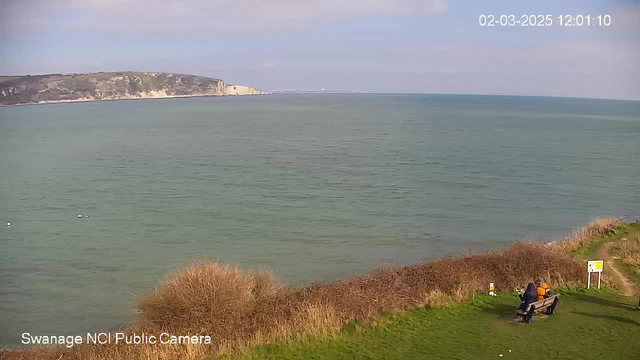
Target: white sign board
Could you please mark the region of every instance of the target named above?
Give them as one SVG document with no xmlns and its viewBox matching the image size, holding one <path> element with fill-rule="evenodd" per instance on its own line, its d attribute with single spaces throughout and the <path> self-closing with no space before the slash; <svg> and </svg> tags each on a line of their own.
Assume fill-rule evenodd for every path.
<svg viewBox="0 0 640 360">
<path fill-rule="evenodd" d="M 594 272 L 598 273 L 598 289 L 600 289 L 601 275 L 601 274 L 603 270 L 603 261 L 601 260 L 597 260 L 595 261 L 588 261 L 588 277 L 587 286 L 588 290 L 590 288 L 591 278 L 591 273 Z"/>
<path fill-rule="evenodd" d="M 588 261 L 588 271 L 589 273 L 594 272 L 602 272 L 603 270 L 603 262 L 602 260 L 598 260 L 596 261 Z"/>
</svg>

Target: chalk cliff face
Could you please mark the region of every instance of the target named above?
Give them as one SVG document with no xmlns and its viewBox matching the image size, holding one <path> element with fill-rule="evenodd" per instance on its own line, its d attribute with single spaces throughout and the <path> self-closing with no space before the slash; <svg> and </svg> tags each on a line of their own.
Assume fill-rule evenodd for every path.
<svg viewBox="0 0 640 360">
<path fill-rule="evenodd" d="M 198 96 L 247 95 L 255 95 L 266 94 L 265 92 L 245 86 L 225 84 L 223 80 L 198 76 L 166 73 L 124 72 L 75 74 L 58 74 L 27 76 L 0 76 L 0 105 L 31 104 L 37 103 L 123 99 L 156 98 Z"/>
<path fill-rule="evenodd" d="M 260 95 L 265 93 L 261 91 L 250 87 L 239 85 L 225 85 L 223 91 L 225 95 Z"/>
</svg>

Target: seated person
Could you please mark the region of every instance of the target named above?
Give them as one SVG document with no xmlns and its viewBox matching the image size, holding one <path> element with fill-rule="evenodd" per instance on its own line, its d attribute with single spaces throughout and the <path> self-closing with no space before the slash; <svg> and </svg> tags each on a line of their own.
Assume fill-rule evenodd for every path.
<svg viewBox="0 0 640 360">
<path fill-rule="evenodd" d="M 529 305 L 530 304 L 537 301 L 537 294 L 536 287 L 533 283 L 529 283 L 526 290 L 521 294 L 519 296 L 522 301 L 522 302 L 519 308 L 521 310 L 526 311 Z"/>
<path fill-rule="evenodd" d="M 543 280 L 537 279 L 535 285 L 536 283 L 537 301 L 542 300 L 550 296 L 550 291 L 548 285 L 542 281 Z"/>
</svg>

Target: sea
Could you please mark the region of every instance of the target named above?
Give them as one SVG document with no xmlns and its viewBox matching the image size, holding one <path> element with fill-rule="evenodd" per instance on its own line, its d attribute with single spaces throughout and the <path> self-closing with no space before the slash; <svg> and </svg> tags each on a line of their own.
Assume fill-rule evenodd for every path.
<svg viewBox="0 0 640 360">
<path fill-rule="evenodd" d="M 315 281 L 334 281 L 382 267 L 417 263 L 442 257 L 503 248 L 517 241 L 552 241 L 596 217 L 617 217 L 629 221 L 640 218 L 640 102 L 585 99 L 503 96 L 390 94 L 278 94 L 265 96 L 221 97 L 112 101 L 0 107 L 0 346 L 20 346 L 21 334 L 77 335 L 114 330 L 135 319 L 136 297 L 153 291 L 167 275 L 194 262 L 211 260 L 236 264 L 242 268 L 273 271 L 281 281 L 300 286 Z"/>
</svg>

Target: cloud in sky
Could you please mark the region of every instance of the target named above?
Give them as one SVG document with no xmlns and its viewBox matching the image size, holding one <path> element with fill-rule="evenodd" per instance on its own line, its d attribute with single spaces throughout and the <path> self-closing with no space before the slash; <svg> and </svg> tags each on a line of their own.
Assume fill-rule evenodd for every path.
<svg viewBox="0 0 640 360">
<path fill-rule="evenodd" d="M 447 3 L 443 0 L 243 0 L 193 0 L 171 1 L 145 0 L 63 0 L 59 1 L 37 0 L 2 0 L 1 4 L 3 12 L 2 19 L 5 23 L 4 30 L 26 30 L 33 29 L 33 24 L 49 25 L 54 24 L 65 26 L 69 29 L 100 30 L 110 29 L 115 32 L 137 31 L 142 32 L 186 32 L 199 31 L 240 32 L 286 30 L 312 25 L 319 22 L 348 20 L 361 17 L 380 16 L 428 16 L 441 14 L 447 11 Z"/>
<path fill-rule="evenodd" d="M 622 28 L 640 30 L 640 5 L 636 5 L 615 10 L 610 14 L 612 18 L 616 25 Z"/>
</svg>

